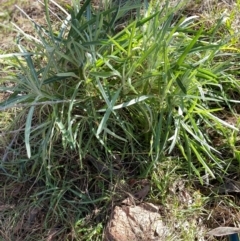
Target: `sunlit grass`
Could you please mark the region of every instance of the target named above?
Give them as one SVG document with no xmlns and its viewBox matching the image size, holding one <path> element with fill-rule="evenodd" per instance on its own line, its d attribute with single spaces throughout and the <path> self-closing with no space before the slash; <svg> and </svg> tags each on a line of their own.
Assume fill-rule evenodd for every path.
<svg viewBox="0 0 240 241">
<path fill-rule="evenodd" d="M 187 218 L 188 225 L 195 215 L 202 215 L 205 200 L 197 190 L 193 190 L 192 182 L 200 182 L 203 186 L 216 178 L 220 180 L 232 167 L 232 163 L 239 160 L 238 142 L 239 114 L 235 107 L 239 102 L 239 84 L 236 78 L 238 74 L 238 53 L 229 24 L 225 26 L 222 18 L 216 21 L 214 25 L 206 27 L 203 20 L 197 16 L 182 17 L 175 12 L 184 6 L 180 3 L 173 8 L 168 2 L 161 7 L 154 1 L 148 5 L 146 1 L 132 4 L 128 2 L 119 7 L 111 3 L 104 3 L 101 9 L 94 9 L 88 0 L 80 6 L 75 0 L 69 14 L 59 6 L 62 17 L 60 30 L 53 25 L 47 0 L 45 4 L 47 27 L 41 26 L 32 21 L 36 31 L 32 36 L 18 28 L 21 34 L 17 39 L 18 53 L 0 55 L 1 61 L 6 59 L 5 65 L 14 68 L 14 72 L 6 76 L 7 84 L 0 87 L 1 92 L 9 93 L 10 97 L 1 102 L 0 108 L 3 114 L 2 121 L 8 126 L 9 134 L 6 140 L 15 139 L 9 146 L 1 165 L 9 182 L 23 183 L 21 188 L 28 190 L 27 205 L 40 207 L 35 215 L 42 214 L 43 235 L 48 236 L 51 229 L 56 231 L 56 237 L 63 237 L 73 240 L 101 240 L 111 205 L 115 200 L 114 186 L 130 177 L 150 179 L 153 187 L 149 200 L 174 207 L 172 214 L 176 220 L 170 220 L 169 225 L 175 225 L 175 221 L 183 222 L 176 234 L 182 240 L 192 240 L 196 238 L 197 222 L 192 225 L 188 238 L 183 220 Z M 177 191 L 172 186 L 174 178 L 181 180 L 188 177 L 191 181 L 189 186 L 184 186 L 180 192 L 187 193 L 191 204 L 182 209 L 181 197 L 177 195 L 175 200 L 170 200 L 169 195 L 175 195 Z M 8 111 L 17 110 L 13 120 L 9 119 Z M 231 35 L 220 35 L 223 26 Z M 232 122 L 222 114 L 226 113 L 237 120 Z"/>
</svg>

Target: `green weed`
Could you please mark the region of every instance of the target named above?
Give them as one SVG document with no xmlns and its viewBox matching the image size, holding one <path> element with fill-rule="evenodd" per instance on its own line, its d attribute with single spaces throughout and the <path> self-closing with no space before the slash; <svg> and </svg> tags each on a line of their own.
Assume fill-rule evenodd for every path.
<svg viewBox="0 0 240 241">
<path fill-rule="evenodd" d="M 74 1 L 69 13 L 57 5 L 65 16 L 59 29 L 55 29 L 52 22 L 48 1 L 45 1 L 47 27 L 40 26 L 32 20 L 37 35 L 29 35 L 19 29 L 21 34 L 17 39 L 18 53 L 0 55 L 1 59 L 7 59 L 16 70 L 8 85 L 0 87 L 0 91 L 11 93 L 9 97 L 1 103 L 0 108 L 5 112 L 17 107 L 18 117 L 13 121 L 12 126 L 21 130 L 8 150 L 14 154 L 1 164 L 5 176 L 29 188 L 27 202 L 42 208 L 37 212 L 43 214 L 42 221 L 45 236 L 54 228 L 56 237 L 64 237 L 68 240 L 100 240 L 110 205 L 115 199 L 115 194 L 110 187 L 131 176 L 151 179 L 156 188 L 152 193 L 163 192 L 165 197 L 153 196 L 154 201 L 166 200 L 171 178 L 171 172 L 159 181 L 160 168 L 169 158 L 173 160 L 172 165 L 178 167 L 180 173 L 184 173 L 193 178 L 197 177 L 202 185 L 205 181 L 204 177 L 208 175 L 210 179 L 219 178 L 229 170 L 233 157 L 239 160 L 239 153 L 236 147 L 238 126 L 222 117 L 223 111 L 227 110 L 231 116 L 239 116 L 232 104 L 238 103 L 239 85 L 234 76 L 237 64 L 235 59 L 239 52 L 227 52 L 234 42 L 232 36 L 220 37 L 222 18 L 206 33 L 204 24 L 197 16 L 183 17 L 175 13 L 183 7 L 179 3 L 173 7 L 168 1 L 161 5 L 153 1 L 151 3 L 127 2 L 122 5 L 111 2 L 105 3 L 96 10 L 88 0 L 81 4 Z M 219 139 L 224 139 L 221 145 L 228 149 L 229 160 L 222 156 L 222 151 L 210 135 L 217 135 Z M 30 50 L 24 47 L 29 40 L 34 47 Z M 194 233 L 189 238 L 194 240 Z"/>
</svg>

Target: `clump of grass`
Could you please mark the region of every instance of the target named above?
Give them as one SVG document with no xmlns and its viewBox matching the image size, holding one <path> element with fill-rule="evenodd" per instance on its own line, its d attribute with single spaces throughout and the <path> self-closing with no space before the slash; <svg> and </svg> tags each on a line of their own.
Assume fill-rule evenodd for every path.
<svg viewBox="0 0 240 241">
<path fill-rule="evenodd" d="M 103 4 L 102 8 L 94 9 L 88 0 L 80 6 L 74 1 L 70 14 L 53 2 L 66 16 L 59 30 L 53 28 L 47 1 L 45 1 L 46 18 L 48 27 L 44 28 L 33 22 L 38 37 L 24 34 L 17 41 L 19 53 L 3 55 L 1 57 L 10 58 L 18 73 L 10 79 L 12 84 L 0 89 L 4 92 L 9 91 L 12 95 L 0 105 L 2 111 L 18 107 L 19 114 L 13 126 L 23 125 L 24 131 L 20 132 L 9 149 L 13 154 L 1 164 L 8 179 L 25 185 L 29 195 L 26 201 L 28 205 L 39 207 L 33 216 L 42 215 L 43 234 L 47 237 L 50 233 L 56 231 L 56 237 L 72 240 L 100 240 L 110 205 L 114 199 L 113 186 L 121 180 L 127 180 L 130 176 L 151 178 L 152 173 L 158 173 L 159 164 L 164 163 L 167 158 L 172 158 L 182 171 L 193 177 L 197 177 L 203 185 L 206 173 L 211 178 L 219 177 L 230 167 L 232 159 L 222 158 L 220 149 L 214 146 L 210 134 L 217 133 L 221 138 L 230 134 L 234 137 L 230 145 L 235 146 L 238 128 L 222 118 L 221 113 L 225 107 L 234 116 L 235 110 L 231 108 L 232 104 L 238 102 L 231 93 L 233 89 L 239 93 L 239 85 L 230 69 L 235 65 L 233 54 L 226 52 L 229 38 L 219 38 L 218 32 L 221 20 L 211 30 L 211 34 L 206 34 L 202 22 L 195 16 L 177 19 L 174 12 L 181 7 L 178 3 L 174 8 L 167 2 L 161 6 L 153 0 L 149 5 L 146 0 L 143 5 L 139 2 L 120 5 L 111 2 Z M 158 183 L 157 175 L 152 179 L 156 189 L 163 188 L 167 191 L 167 186 Z M 24 49 L 23 40 L 34 44 L 34 52 Z M 229 148 L 229 153 L 237 156 L 237 148 Z M 123 20 L 127 14 L 128 21 Z"/>
</svg>

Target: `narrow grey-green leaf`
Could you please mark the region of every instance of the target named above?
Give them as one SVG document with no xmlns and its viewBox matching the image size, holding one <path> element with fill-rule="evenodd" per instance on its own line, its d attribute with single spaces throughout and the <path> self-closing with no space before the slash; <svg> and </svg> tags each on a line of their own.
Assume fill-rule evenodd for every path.
<svg viewBox="0 0 240 241">
<path fill-rule="evenodd" d="M 232 227 L 220 227 L 216 228 L 212 230 L 207 233 L 208 235 L 219 236 L 224 236 L 233 234 L 238 233 L 240 233 L 240 228 Z"/>
<path fill-rule="evenodd" d="M 113 106 L 115 103 L 121 91 L 121 88 L 119 88 L 113 97 L 108 108 L 105 113 L 104 116 L 101 121 L 98 128 L 96 135 L 99 136 L 99 135 L 105 127 L 106 125 L 106 123 L 109 118 L 109 117 L 113 110 Z"/>
<path fill-rule="evenodd" d="M 25 147 L 26 145 L 27 155 L 29 159 L 31 156 L 31 150 L 30 141 L 31 127 L 32 119 L 35 107 L 36 106 L 31 106 L 27 116 L 27 118 L 25 126 Z"/>
<path fill-rule="evenodd" d="M 112 110 L 115 110 L 130 106 L 145 100 L 151 97 L 152 96 L 141 96 L 136 98 L 135 98 L 127 102 L 125 102 L 121 104 L 117 105 L 112 108 Z M 105 109 L 102 109 L 98 110 L 98 112 L 104 112 L 107 110 Z"/>
</svg>

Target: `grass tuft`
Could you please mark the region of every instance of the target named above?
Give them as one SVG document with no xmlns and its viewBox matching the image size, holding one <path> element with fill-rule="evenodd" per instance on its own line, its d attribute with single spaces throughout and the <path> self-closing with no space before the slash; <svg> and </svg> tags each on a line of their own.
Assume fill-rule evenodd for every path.
<svg viewBox="0 0 240 241">
<path fill-rule="evenodd" d="M 225 175 L 234 172 L 235 165 L 239 166 L 238 136 L 239 128 L 239 99 L 237 34 L 233 33 L 231 22 L 236 16 L 234 10 L 228 20 L 220 16 L 212 25 L 197 15 L 184 16 L 184 3 L 174 3 L 170 1 L 160 4 L 156 1 L 127 1 L 121 4 L 113 1 L 103 1 L 98 5 L 88 0 L 80 3 L 74 1 L 67 11 L 54 1 L 44 1 L 46 25 L 39 25 L 26 11 L 21 10 L 31 23 L 35 30 L 33 35 L 16 26 L 19 33 L 16 43 L 19 52 L 2 54 L 0 58 L 5 70 L 5 84 L 0 86 L 0 91 L 6 96 L 0 104 L 3 117 L 0 125 L 3 132 L 1 144 L 7 147 L 0 151 L 2 157 L 0 178 L 5 181 L 2 197 L 7 218 L 3 221 L 2 237 L 6 240 L 29 240 L 33 239 L 58 240 L 101 240 L 111 209 L 123 197 L 120 183 L 128 184 L 129 180 L 145 178 L 151 181 L 152 189 L 148 199 L 163 206 L 165 218 L 170 230 L 178 230 L 168 239 L 193 240 L 197 238 L 197 234 L 204 237 L 205 223 L 196 216 L 206 217 L 204 206 L 210 200 L 200 192 L 205 188 L 210 196 L 209 185 L 216 180 L 223 181 Z M 58 25 L 52 20 L 56 18 L 54 8 L 58 14 Z M 10 223 L 13 232 L 8 232 Z M 15 70 L 7 74 L 8 69 Z M 191 180 L 185 185 L 186 179 Z"/>
</svg>

